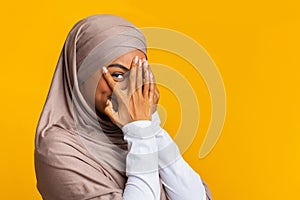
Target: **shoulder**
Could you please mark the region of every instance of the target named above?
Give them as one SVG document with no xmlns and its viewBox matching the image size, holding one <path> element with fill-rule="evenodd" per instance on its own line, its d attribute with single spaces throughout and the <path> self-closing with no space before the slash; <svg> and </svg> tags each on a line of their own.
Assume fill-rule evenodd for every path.
<svg viewBox="0 0 300 200">
<path fill-rule="evenodd" d="M 42 132 L 36 136 L 35 151 L 35 157 L 42 160 L 46 162 L 50 161 L 61 160 L 62 157 L 81 157 L 87 154 L 86 150 L 82 144 L 78 135 L 62 128 L 57 126 L 53 126 Z"/>
<path fill-rule="evenodd" d="M 92 199 L 92 197 L 97 197 L 97 199 L 102 199 L 102 196 L 117 195 L 121 195 L 122 191 L 107 177 L 101 165 L 90 158 L 84 146 L 80 143 L 80 139 L 77 135 L 70 132 L 59 127 L 52 127 L 39 136 L 35 150 L 35 168 L 37 180 L 37 187 L 44 199 L 53 199 L 57 200 L 64 199 Z"/>
</svg>

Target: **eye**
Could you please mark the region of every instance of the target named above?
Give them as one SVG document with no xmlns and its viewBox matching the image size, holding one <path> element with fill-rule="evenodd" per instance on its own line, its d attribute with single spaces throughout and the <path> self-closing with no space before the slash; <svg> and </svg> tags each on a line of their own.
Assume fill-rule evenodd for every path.
<svg viewBox="0 0 300 200">
<path fill-rule="evenodd" d="M 125 77 L 124 74 L 125 73 L 118 72 L 114 72 L 110 75 L 114 78 L 114 80 L 118 82 L 123 81 Z"/>
</svg>

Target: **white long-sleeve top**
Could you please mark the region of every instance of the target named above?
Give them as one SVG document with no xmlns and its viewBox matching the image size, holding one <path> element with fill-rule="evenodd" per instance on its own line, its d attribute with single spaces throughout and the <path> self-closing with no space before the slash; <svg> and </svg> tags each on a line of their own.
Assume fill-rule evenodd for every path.
<svg viewBox="0 0 300 200">
<path fill-rule="evenodd" d="M 138 200 L 142 199 L 151 200 L 160 200 L 160 190 L 159 177 L 160 177 L 168 195 L 173 200 L 206 200 L 206 193 L 200 176 L 185 162 L 180 153 L 177 146 L 167 132 L 160 127 L 160 121 L 157 112 L 152 115 L 152 121 L 144 120 L 132 122 L 124 126 L 122 129 L 124 133 L 124 138 L 128 143 L 128 148 L 129 150 L 126 161 L 126 173 L 128 178 L 123 195 L 123 200 Z"/>
</svg>

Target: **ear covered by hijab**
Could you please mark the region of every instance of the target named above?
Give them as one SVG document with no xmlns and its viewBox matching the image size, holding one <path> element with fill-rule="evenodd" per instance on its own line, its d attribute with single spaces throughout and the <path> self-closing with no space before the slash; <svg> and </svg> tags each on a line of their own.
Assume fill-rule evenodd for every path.
<svg viewBox="0 0 300 200">
<path fill-rule="evenodd" d="M 83 19 L 74 25 L 66 40 L 57 65 L 52 81 L 51 85 L 36 131 L 36 149 L 39 149 L 40 140 L 46 133 L 48 129 L 54 126 L 67 130 L 71 134 L 78 134 L 82 142 L 90 153 L 101 162 L 118 170 L 125 171 L 126 144 L 123 140 L 123 135 L 120 129 L 109 121 L 102 120 L 95 112 L 95 94 L 98 82 L 101 77 L 101 68 L 120 56 L 137 49 L 146 54 L 146 43 L 144 35 L 131 23 L 123 18 L 111 15 L 95 15 Z"/>
</svg>

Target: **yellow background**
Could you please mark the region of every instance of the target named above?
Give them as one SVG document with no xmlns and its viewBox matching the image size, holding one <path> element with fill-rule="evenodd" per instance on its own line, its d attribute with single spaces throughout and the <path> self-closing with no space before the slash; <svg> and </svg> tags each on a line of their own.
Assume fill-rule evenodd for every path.
<svg viewBox="0 0 300 200">
<path fill-rule="evenodd" d="M 60 51 L 67 34 L 75 22 L 84 17 L 98 13 L 110 13 L 122 16 L 140 27 L 153 26 L 173 29 L 189 35 L 205 48 L 216 63 L 222 76 L 226 90 L 227 100 L 227 112 L 225 124 L 220 138 L 213 150 L 203 160 L 197 157 L 209 120 L 209 98 L 204 86 L 199 86 L 203 92 L 203 101 L 201 99 L 202 123 L 195 141 L 184 155 L 185 159 L 198 171 L 209 186 L 215 199 L 235 200 L 272 199 L 300 199 L 300 103 L 300 68 L 299 54 L 300 38 L 300 26 L 299 5 L 296 0 L 276 1 L 239 1 L 235 0 L 219 1 L 186 0 L 182 1 L 158 0 L 147 1 L 127 0 L 80 0 L 64 1 L 60 0 L 42 1 L 8 1 L 1 3 L 1 26 L 0 39 L 1 71 L 0 75 L 1 101 L 1 133 L 0 156 L 1 160 L 0 185 L 0 199 L 42 199 L 35 187 L 35 178 L 33 160 L 33 154 L 35 127 L 45 100 Z M 168 97 L 173 98 L 169 91 L 162 88 L 161 104 L 165 105 L 167 110 L 177 105 L 177 101 L 167 105 Z M 171 126 L 179 120 L 175 116 L 167 119 L 166 127 L 170 132 L 178 126 Z M 197 82 L 191 82 L 196 87 Z M 157 59 L 157 54 L 152 57 Z"/>
</svg>

